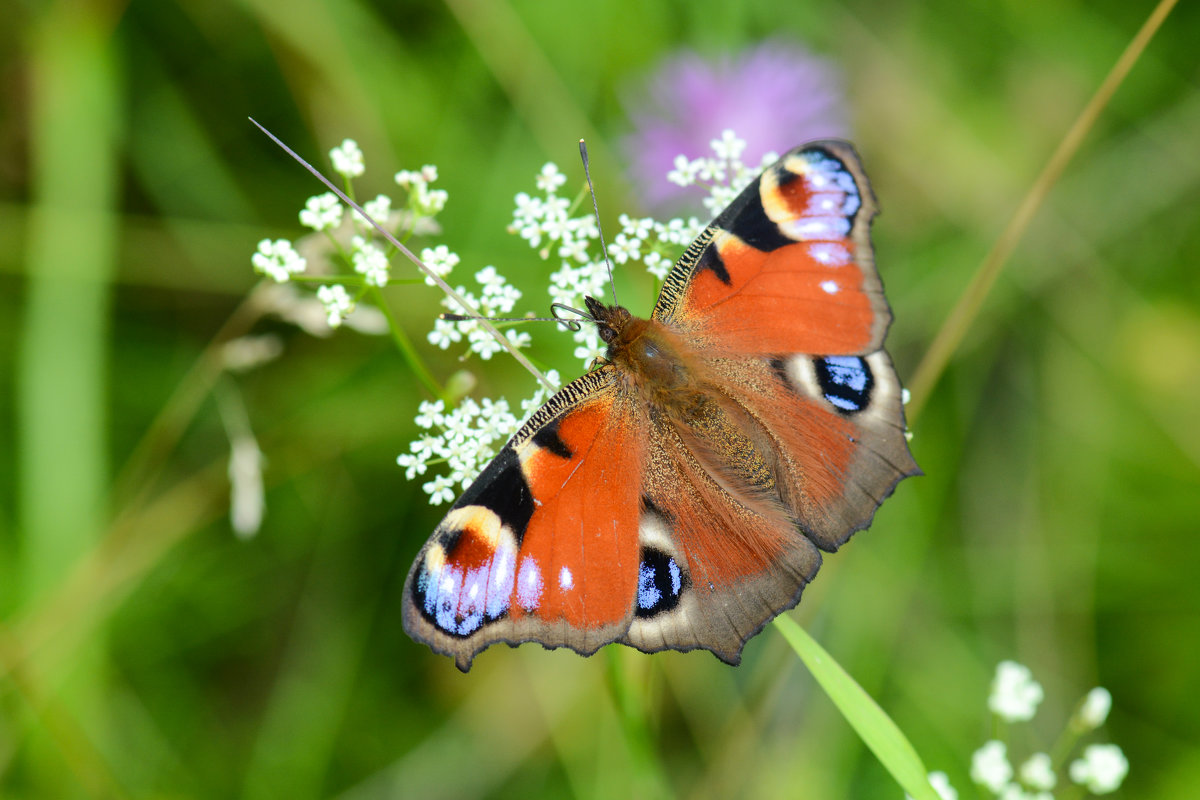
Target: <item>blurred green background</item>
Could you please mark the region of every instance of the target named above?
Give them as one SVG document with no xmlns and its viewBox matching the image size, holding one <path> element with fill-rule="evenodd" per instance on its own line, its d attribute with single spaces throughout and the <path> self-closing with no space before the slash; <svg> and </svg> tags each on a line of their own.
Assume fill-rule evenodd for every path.
<svg viewBox="0 0 1200 800">
<path fill-rule="evenodd" d="M 7 6 L 0 50 L 0 793 L 7 797 L 611 797 L 901 797 L 772 627 L 750 643 L 737 670 L 705 654 L 603 652 L 590 659 L 530 646 L 487 650 L 467 677 L 402 633 L 398 610 L 405 571 L 441 514 L 394 464 L 411 439 L 421 390 L 385 336 L 312 337 L 242 305 L 256 281 L 248 260 L 259 238 L 299 235 L 295 212 L 318 185 L 245 121 L 251 114 L 313 160 L 350 135 L 368 156 L 359 196 L 391 191 L 394 170 L 436 163 L 451 200 L 440 221 L 467 268 L 496 264 L 540 311 L 551 269 L 506 230 L 513 198 L 548 159 L 576 178 L 575 140 L 588 136 L 604 218 L 640 210 L 617 139 L 630 130 L 620 91 L 680 47 L 716 57 L 776 36 L 801 43 L 841 68 L 852 132 L 884 209 L 874 228 L 878 260 L 896 317 L 888 343 L 902 377 L 909 375 L 1059 140 L 1153 8 L 1145 2 L 690 2 L 685 4 L 347 1 L 29 2 Z M 969 756 L 991 733 L 984 699 L 996 661 L 1012 657 L 1030 666 L 1048 695 L 1036 721 L 1013 732 L 1017 748 L 1049 747 L 1075 702 L 1097 683 L 1112 690 L 1115 710 L 1098 738 L 1122 746 L 1132 767 L 1120 797 L 1196 798 L 1200 781 L 1200 176 L 1199 9 L 1186 2 L 1167 19 L 1039 212 L 914 427 L 913 451 L 928 477 L 905 482 L 868 531 L 828 562 L 794 615 L 880 701 L 925 759 L 969 797 Z M 266 458 L 267 517 L 256 538 L 239 540 L 228 524 L 227 439 L 212 387 L 236 387 Z M 389 288 L 390 304 L 441 381 L 463 365 L 423 342 L 438 301 L 431 288 Z M 219 378 L 214 339 L 249 331 L 283 336 L 284 357 L 243 376 Z M 478 370 L 481 393 L 521 398 L 533 385 L 508 359 Z M 543 330 L 534 355 L 573 375 L 570 346 Z M 620 277 L 635 313 L 651 306 L 650 280 Z M 643 737 L 622 726 L 621 703 L 646 724 Z"/>
</svg>

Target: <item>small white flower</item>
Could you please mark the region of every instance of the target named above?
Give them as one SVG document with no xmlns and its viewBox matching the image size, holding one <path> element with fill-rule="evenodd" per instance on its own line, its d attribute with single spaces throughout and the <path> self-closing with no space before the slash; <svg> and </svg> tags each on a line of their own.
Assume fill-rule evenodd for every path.
<svg viewBox="0 0 1200 800">
<path fill-rule="evenodd" d="M 609 246 L 609 252 L 614 262 L 618 264 L 623 264 L 630 260 L 638 260 L 641 256 L 640 249 L 643 242 L 639 239 L 629 237 L 623 232 L 617 235 Z"/>
<path fill-rule="evenodd" d="M 418 193 L 418 207 L 422 212 L 431 216 L 441 212 L 444 208 L 448 200 L 448 192 L 440 189 L 423 191 Z"/>
<path fill-rule="evenodd" d="M 531 334 L 527 331 L 520 331 L 511 328 L 504 332 L 507 339 L 515 348 L 519 349 L 528 347 L 531 343 Z"/>
<path fill-rule="evenodd" d="M 483 328 L 475 327 L 467 333 L 469 349 L 477 354 L 484 360 L 489 360 L 494 355 L 503 351 L 503 347 L 490 332 Z"/>
<path fill-rule="evenodd" d="M 427 334 L 427 342 L 443 350 L 448 349 L 451 344 L 462 341 L 463 335 L 457 323 L 435 318 L 433 330 Z"/>
<path fill-rule="evenodd" d="M 346 290 L 342 285 L 324 286 L 318 288 L 316 295 L 317 299 L 324 306 L 327 316 L 328 327 L 335 328 L 339 327 L 354 308 L 354 304 Z"/>
<path fill-rule="evenodd" d="M 423 490 L 430 495 L 430 503 L 434 505 L 438 505 L 444 502 L 448 503 L 453 501 L 455 496 L 453 489 L 454 483 L 448 476 L 443 475 L 439 475 L 434 477 L 431 481 L 427 482 L 422 485 Z"/>
<path fill-rule="evenodd" d="M 710 140 L 710 145 L 714 152 L 719 158 L 730 161 L 739 160 L 747 145 L 745 141 L 741 139 L 730 129 L 722 131 L 721 139 Z"/>
<path fill-rule="evenodd" d="M 950 783 L 946 773 L 939 771 L 934 771 L 929 774 L 928 778 L 932 786 L 942 800 L 958 800 L 958 793 Z"/>
<path fill-rule="evenodd" d="M 488 265 L 475 273 L 475 279 L 481 286 L 485 287 L 484 292 L 487 293 L 487 288 L 492 286 L 503 285 L 506 280 L 501 276 L 493 265 Z"/>
<path fill-rule="evenodd" d="M 931 786 L 942 800 L 958 800 L 958 793 L 950 783 L 946 773 L 939 771 L 935 771 L 928 774 L 928 779 Z M 905 796 L 906 800 L 913 800 L 912 796 L 907 794 Z"/>
<path fill-rule="evenodd" d="M 1050 790 L 1055 787 L 1057 780 L 1050 756 L 1045 753 L 1035 753 L 1020 766 L 1019 771 L 1021 780 L 1029 787 L 1039 790 Z"/>
<path fill-rule="evenodd" d="M 388 219 L 391 213 L 391 205 L 392 201 L 390 197 L 380 193 L 375 199 L 367 202 L 362 205 L 364 211 L 373 219 L 382 226 L 387 228 L 388 224 Z M 356 215 L 356 218 L 366 224 L 361 218 Z"/>
<path fill-rule="evenodd" d="M 544 216 L 543 204 L 541 199 L 532 196 L 524 192 L 519 192 L 515 197 L 514 220 L 520 223 L 527 224 L 537 222 Z"/>
<path fill-rule="evenodd" d="M 517 228 L 522 239 L 526 240 L 530 247 L 538 247 L 541 242 L 542 234 L 541 224 L 528 224 Z"/>
<path fill-rule="evenodd" d="M 362 151 L 354 140 L 346 138 L 341 145 L 332 149 L 329 154 L 334 170 L 346 178 L 353 178 L 362 175 L 365 170 Z"/>
<path fill-rule="evenodd" d="M 411 480 L 416 476 L 426 473 L 427 467 L 427 457 L 423 454 L 402 454 L 397 457 L 397 464 L 405 469 L 406 479 Z"/>
<path fill-rule="evenodd" d="M 1031 671 L 1026 667 L 1015 662 L 1006 660 L 999 663 L 992 685 L 988 703 L 989 709 L 1008 722 L 1025 721 L 1032 719 L 1044 695 L 1042 687 L 1032 677 Z"/>
<path fill-rule="evenodd" d="M 330 191 L 323 194 L 308 198 L 304 209 L 299 212 L 299 220 L 301 224 L 318 232 L 336 228 L 340 225 L 343 215 L 343 209 L 340 199 Z"/>
<path fill-rule="evenodd" d="M 669 271 L 673 263 L 657 252 L 651 251 L 644 257 L 643 262 L 648 272 L 660 281 L 664 280 Z"/>
<path fill-rule="evenodd" d="M 265 509 L 265 497 L 262 474 L 263 456 L 253 436 L 247 434 L 233 439 L 228 471 L 231 486 L 230 505 L 231 525 L 236 534 L 243 539 L 253 537 L 260 529 Z"/>
<path fill-rule="evenodd" d="M 1120 786 L 1128 772 L 1128 761 L 1119 747 L 1111 744 L 1092 744 L 1085 749 L 1083 758 L 1072 762 L 1069 769 L 1070 778 L 1076 783 L 1083 785 L 1094 794 L 1105 794 L 1113 791 Z"/>
<path fill-rule="evenodd" d="M 548 162 L 542 168 L 536 179 L 536 184 L 539 190 L 548 193 L 556 192 L 566 181 L 566 176 L 560 172 L 556 164 L 552 162 Z"/>
<path fill-rule="evenodd" d="M 386 256 L 380 247 L 362 237 L 356 236 L 352 240 L 353 251 L 351 258 L 355 271 L 364 276 L 367 283 L 374 286 L 382 287 L 387 284 L 389 275 L 388 270 L 389 264 Z"/>
<path fill-rule="evenodd" d="M 1080 728 L 1088 731 L 1093 730 L 1104 724 L 1111 709 L 1112 697 L 1108 690 L 1097 686 L 1088 693 L 1076 715 L 1076 720 Z"/>
<path fill-rule="evenodd" d="M 437 275 L 443 277 L 447 276 L 460 261 L 460 257 L 442 243 L 433 248 L 423 248 L 420 254 L 421 261 Z M 436 285 L 427 274 L 424 279 L 426 284 L 430 286 Z"/>
<path fill-rule="evenodd" d="M 555 196 L 547 196 L 543 202 L 544 217 L 566 219 L 569 213 L 571 203 L 567 198 Z"/>
<path fill-rule="evenodd" d="M 1009 782 L 1013 775 L 1013 770 L 1007 759 L 1006 745 L 1002 742 L 995 740 L 991 740 L 986 743 L 973 754 L 970 775 L 973 781 L 988 788 L 993 794 L 998 794 Z"/>
<path fill-rule="evenodd" d="M 294 249 L 292 245 L 288 240 L 280 239 L 273 242 L 267 238 L 259 242 L 256 253 L 252 255 L 252 263 L 255 269 L 279 283 L 286 282 L 291 275 L 303 272 L 306 266 L 306 261 Z"/>
<path fill-rule="evenodd" d="M 568 260 L 573 260 L 581 263 L 588 261 L 589 257 L 588 250 L 588 240 L 581 238 L 564 238 L 558 251 L 559 257 Z"/>
<path fill-rule="evenodd" d="M 434 216 L 444 208 L 448 199 L 448 193 L 443 190 L 434 190 L 429 188 L 429 184 L 437 180 L 437 168 L 432 165 L 426 165 L 419 171 L 411 171 L 403 170 L 396 173 L 394 179 L 397 184 L 409 190 L 409 203 L 413 210 L 425 216 Z"/>
<path fill-rule="evenodd" d="M 699 168 L 697 163 L 690 161 L 685 155 L 676 155 L 674 162 L 674 169 L 668 172 L 667 178 L 670 182 L 683 187 L 692 186 L 696 181 L 697 173 Z"/>
<path fill-rule="evenodd" d="M 422 401 L 419 406 L 418 413 L 414 420 L 418 426 L 425 429 L 429 429 L 437 425 L 443 425 L 445 406 L 442 400 L 436 401 Z"/>
</svg>

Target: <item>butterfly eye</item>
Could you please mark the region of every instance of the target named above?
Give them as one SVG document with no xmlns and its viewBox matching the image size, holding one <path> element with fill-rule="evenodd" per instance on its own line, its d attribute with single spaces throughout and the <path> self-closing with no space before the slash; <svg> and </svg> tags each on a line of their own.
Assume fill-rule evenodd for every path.
<svg viewBox="0 0 1200 800">
<path fill-rule="evenodd" d="M 616 339 L 617 335 L 616 330 L 609 326 L 604 324 L 598 325 L 598 331 L 601 338 L 606 344 L 611 344 Z"/>
</svg>

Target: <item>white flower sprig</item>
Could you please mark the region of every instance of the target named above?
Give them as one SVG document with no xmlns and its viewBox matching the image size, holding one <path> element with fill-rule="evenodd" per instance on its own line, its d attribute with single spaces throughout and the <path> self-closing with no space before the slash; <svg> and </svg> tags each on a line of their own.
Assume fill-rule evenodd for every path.
<svg viewBox="0 0 1200 800">
<path fill-rule="evenodd" d="M 424 483 L 422 487 L 434 505 L 451 502 L 461 490 L 465 489 L 480 471 L 496 454 L 503 443 L 518 429 L 521 420 L 512 413 L 506 399 L 493 400 L 485 398 L 478 402 L 468 397 L 455 408 L 447 410 L 442 400 L 422 402 L 415 420 L 418 426 L 426 432 L 410 444 L 410 452 L 398 456 L 397 462 L 410 480 L 425 474 L 430 464 L 445 463 L 447 471 Z M 545 401 L 546 389 L 540 385 L 532 397 L 522 403 L 522 415 L 528 415 Z M 547 376 L 556 385 L 559 381 L 559 375 L 551 370 Z"/>
<path fill-rule="evenodd" d="M 352 316 L 376 311 L 360 301 L 372 287 L 383 287 L 392 281 L 390 258 L 393 248 L 379 236 L 378 231 L 357 214 L 347 214 L 339 198 L 331 191 L 307 199 L 299 215 L 300 223 L 325 240 L 325 249 L 314 265 L 297 251 L 311 252 L 317 249 L 308 238 L 294 243 L 286 239 L 261 241 L 251 259 L 255 269 L 278 283 L 294 282 L 301 277 L 322 279 L 315 296 L 324 309 L 324 317 L 328 329 L 338 328 Z M 446 205 L 448 193 L 430 187 L 437 179 L 437 167 L 427 165 L 416 171 L 401 171 L 395 175 L 396 182 L 407 191 L 407 197 L 399 212 L 393 212 L 393 199 L 383 193 L 363 204 L 364 210 L 385 228 L 403 238 L 419 230 L 430 231 L 438 229 L 431 221 Z M 365 174 L 365 163 L 362 151 L 354 140 L 347 139 L 328 153 L 334 170 L 346 181 L 347 192 L 352 193 L 352 180 Z M 442 245 L 433 268 L 440 275 L 447 275 L 459 260 Z M 306 315 L 297 310 L 280 312 L 284 318 L 305 319 L 305 328 L 315 331 Z M 377 325 L 352 325 L 355 329 L 375 331 Z M 307 302 L 298 295 L 295 302 Z"/>
<path fill-rule="evenodd" d="M 997 738 L 988 741 L 971 755 L 970 779 L 984 792 L 1001 800 L 1054 800 L 1054 790 L 1060 786 L 1059 773 L 1080 736 L 1095 730 L 1104 722 L 1111 707 L 1111 695 L 1100 686 L 1088 693 L 1067 723 L 1065 731 L 1051 753 L 1034 751 L 1015 769 L 1010 758 L 1009 744 Z M 1045 694 L 1027 667 L 1012 661 L 1003 661 L 997 666 L 987 704 L 998 723 L 1029 722 L 1033 717 Z M 1077 786 L 1066 790 L 1070 796 L 1077 796 L 1081 788 L 1098 795 L 1116 791 L 1128 773 L 1128 763 L 1120 748 L 1112 744 L 1090 744 L 1084 750 L 1082 757 L 1070 763 L 1066 773 Z M 933 773 L 929 778 L 942 798 L 956 798 L 957 794 L 941 773 Z"/>
<path fill-rule="evenodd" d="M 708 187 L 708 195 L 704 201 L 706 209 L 714 215 L 722 211 L 753 178 L 766 167 L 778 160 L 779 154 L 772 151 L 765 153 L 759 165 L 747 165 L 740 160 L 747 144 L 732 131 L 727 129 L 722 134 L 721 138 L 710 141 L 715 157 L 707 157 L 690 159 L 683 155 L 676 156 L 673 170 L 668 173 L 667 179 L 677 185 L 684 187 L 700 184 Z"/>
</svg>

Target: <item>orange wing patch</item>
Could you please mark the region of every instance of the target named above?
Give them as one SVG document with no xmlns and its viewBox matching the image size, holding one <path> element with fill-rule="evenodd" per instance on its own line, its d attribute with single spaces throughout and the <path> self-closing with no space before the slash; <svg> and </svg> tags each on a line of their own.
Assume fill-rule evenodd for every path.
<svg viewBox="0 0 1200 800">
<path fill-rule="evenodd" d="M 849 354 L 861 352 L 871 344 L 872 326 L 876 313 L 871 297 L 864 290 L 862 270 L 854 263 L 852 242 L 805 242 L 785 245 L 771 252 L 764 252 L 723 230 L 713 237 L 710 259 L 721 263 L 723 270 L 711 268 L 698 271 L 690 285 L 686 298 L 688 316 L 718 340 L 720 349 L 736 352 Z"/>
<path fill-rule="evenodd" d="M 637 435 L 636 416 L 613 411 L 615 398 L 611 395 L 563 416 L 552 432 L 556 438 L 551 447 L 530 442 L 517 448 L 528 483 L 537 507 L 524 533 L 518 559 L 512 611 L 515 619 L 526 613 L 548 623 L 560 620 L 579 631 L 598 630 L 625 622 L 631 612 L 638 579 L 638 497 L 643 436 Z"/>
</svg>

